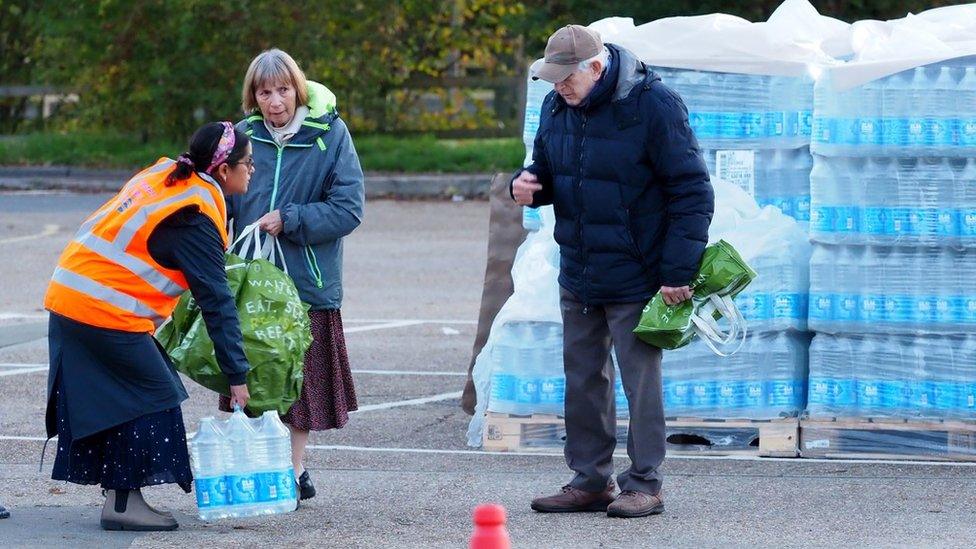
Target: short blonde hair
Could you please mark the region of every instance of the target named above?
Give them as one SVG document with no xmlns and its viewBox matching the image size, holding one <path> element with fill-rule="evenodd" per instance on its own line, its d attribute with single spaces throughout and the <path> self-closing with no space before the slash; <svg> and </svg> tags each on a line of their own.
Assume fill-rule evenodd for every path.
<svg viewBox="0 0 976 549">
<path fill-rule="evenodd" d="M 255 95 L 256 88 L 269 82 L 276 82 L 289 83 L 295 88 L 297 106 L 308 105 L 307 79 L 305 75 L 291 56 L 283 51 L 275 48 L 264 51 L 253 59 L 246 72 L 242 89 L 242 106 L 244 113 L 248 114 L 258 109 L 258 105 Z"/>
</svg>

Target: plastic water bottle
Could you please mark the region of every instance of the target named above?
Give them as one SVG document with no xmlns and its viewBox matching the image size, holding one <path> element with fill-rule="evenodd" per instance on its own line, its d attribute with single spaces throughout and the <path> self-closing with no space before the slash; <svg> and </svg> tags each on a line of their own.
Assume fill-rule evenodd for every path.
<svg viewBox="0 0 976 549">
<path fill-rule="evenodd" d="M 562 350 L 562 325 L 557 323 L 537 323 L 535 332 L 541 337 L 537 344 L 537 354 L 539 363 L 537 369 L 539 380 L 538 395 L 539 393 L 538 406 L 539 413 L 558 415 L 564 415 L 565 381 Z"/>
<path fill-rule="evenodd" d="M 856 401 L 855 384 L 851 367 L 852 349 L 848 339 L 839 336 L 819 333 L 813 338 L 810 348 L 810 365 L 808 391 L 808 409 L 812 417 L 830 417 L 851 415 L 855 409 Z"/>
<path fill-rule="evenodd" d="M 859 247 L 841 246 L 835 260 L 835 281 L 837 285 L 836 312 L 836 319 L 839 330 L 847 333 L 860 332 L 860 293 L 865 283 L 865 274 L 862 269 L 861 260 L 863 249 Z"/>
<path fill-rule="evenodd" d="M 813 159 L 808 147 L 792 150 L 792 166 L 789 189 L 793 202 L 793 215 L 798 222 L 805 224 L 810 222 L 811 197 L 810 184 L 810 175 L 813 164 Z"/>
<path fill-rule="evenodd" d="M 796 342 L 791 340 L 786 332 L 778 332 L 771 338 L 765 338 L 760 349 L 764 349 L 767 357 L 766 365 L 768 369 L 765 376 L 767 407 L 765 417 L 781 417 L 794 415 L 800 411 L 802 390 L 798 382 L 799 378 L 796 368 L 798 351 Z"/>
<path fill-rule="evenodd" d="M 958 242 L 965 246 L 971 246 L 976 243 L 976 158 L 968 158 L 958 163 L 954 175 L 954 193 L 958 210 L 957 216 L 958 220 Z"/>
<path fill-rule="evenodd" d="M 835 182 L 837 189 L 833 194 L 836 201 L 834 224 L 834 230 L 837 234 L 837 241 L 844 243 L 853 243 L 858 241 L 859 226 L 859 211 L 861 180 L 865 162 L 863 158 L 850 158 L 846 159 L 837 159 L 843 162 L 842 169 L 837 170 L 844 175 Z"/>
<path fill-rule="evenodd" d="M 872 333 L 887 322 L 885 310 L 884 260 L 883 249 L 875 246 L 866 246 L 861 261 L 862 268 L 864 273 L 864 283 L 859 299 L 861 331 L 865 333 Z"/>
<path fill-rule="evenodd" d="M 857 410 L 856 415 L 862 417 L 875 417 L 883 415 L 882 396 L 883 391 L 882 386 L 884 382 L 880 375 L 875 358 L 879 352 L 877 340 L 873 337 L 867 336 L 862 338 L 851 338 L 854 353 L 851 358 L 855 381 Z"/>
<path fill-rule="evenodd" d="M 861 185 L 860 202 L 858 210 L 859 217 L 858 224 L 861 242 L 876 244 L 888 244 L 894 240 L 893 233 L 894 231 L 892 213 L 897 202 L 897 178 L 894 169 L 894 162 L 889 158 L 877 157 L 867 159 L 863 166 L 863 171 L 861 175 Z"/>
<path fill-rule="evenodd" d="M 810 215 L 810 227 L 811 237 L 818 242 L 835 244 L 839 242 L 839 235 L 834 231 L 836 214 L 839 199 L 838 194 L 838 187 L 846 183 L 842 179 L 842 174 L 836 170 L 837 159 L 816 155 L 814 160 L 810 176 L 811 208 Z"/>
<path fill-rule="evenodd" d="M 212 416 L 201 420 L 199 428 L 189 443 L 194 477 L 194 488 L 200 520 L 210 521 L 231 516 L 229 488 L 225 478 L 226 470 L 225 457 L 229 450 L 218 426 Z"/>
<path fill-rule="evenodd" d="M 524 414 L 523 410 L 516 404 L 515 395 L 519 372 L 517 368 L 519 347 L 514 323 L 507 323 L 500 326 L 498 339 L 494 342 L 491 352 L 492 372 L 490 378 L 490 385 L 488 411 L 511 414 Z"/>
<path fill-rule="evenodd" d="M 954 271 L 955 275 L 955 306 L 956 314 L 961 331 L 972 334 L 976 333 L 976 288 L 973 288 L 972 279 L 972 273 L 976 271 L 976 249 L 968 248 L 959 251 L 956 257 L 957 267 Z"/>
<path fill-rule="evenodd" d="M 933 102 L 935 95 L 932 87 L 933 81 L 929 78 L 925 67 L 916 67 L 912 72 L 911 86 L 907 93 L 913 109 L 908 111 L 907 124 L 907 145 L 911 150 L 913 154 L 920 156 L 925 153 L 926 143 L 929 138 L 929 128 L 932 123 L 932 116 L 935 108 Z"/>
<path fill-rule="evenodd" d="M 976 67 L 967 67 L 962 78 L 957 85 L 955 90 L 956 102 L 956 111 L 958 118 L 956 125 L 958 150 L 956 154 L 965 157 L 972 157 L 976 152 Z"/>
<path fill-rule="evenodd" d="M 258 499 L 263 505 L 262 511 L 267 514 L 294 511 L 297 507 L 297 500 L 295 474 L 292 463 L 290 432 L 281 421 L 276 411 L 269 410 L 256 420 L 256 434 L 253 444 L 254 467 L 257 471 Z"/>
<path fill-rule="evenodd" d="M 909 115 L 916 106 L 912 104 L 913 99 L 912 94 L 914 71 L 908 70 L 888 77 L 884 80 L 882 90 L 882 101 L 884 116 L 883 129 L 883 141 L 885 150 L 890 154 L 899 154 L 909 145 Z"/>
<path fill-rule="evenodd" d="M 949 66 L 942 66 L 937 69 L 935 78 L 931 85 L 930 92 L 932 96 L 930 101 L 931 111 L 927 119 L 925 144 L 930 153 L 945 156 L 952 155 L 957 142 L 955 135 L 959 116 L 957 109 L 957 92 L 955 79 Z"/>
<path fill-rule="evenodd" d="M 810 266 L 810 295 L 808 325 L 810 329 L 820 332 L 834 333 L 838 328 L 837 323 L 837 312 L 838 300 L 835 267 L 835 257 L 837 248 L 823 245 L 814 245 Z"/>
<path fill-rule="evenodd" d="M 542 225 L 542 219 L 538 208 L 534 208 L 529 206 L 523 206 L 522 224 L 525 229 L 531 231 L 537 231 L 541 229 Z"/>
<path fill-rule="evenodd" d="M 906 359 L 906 377 L 909 381 L 911 400 L 911 410 L 914 416 L 927 417 L 935 417 L 935 388 L 932 370 L 929 363 L 930 357 L 927 353 L 929 349 L 924 340 L 907 336 L 905 340 L 905 346 L 903 350 L 903 355 Z"/>
<path fill-rule="evenodd" d="M 976 419 L 976 336 L 972 335 L 963 336 L 956 353 L 956 369 L 962 384 L 962 389 L 959 399 L 959 416 L 964 419 Z"/>
<path fill-rule="evenodd" d="M 227 421 L 224 431 L 229 449 L 226 471 L 226 476 L 229 490 L 231 507 L 231 516 L 248 516 L 255 513 L 255 509 L 260 503 L 258 491 L 258 485 L 256 463 L 252 455 L 255 433 L 244 413 L 237 409 Z"/>
</svg>

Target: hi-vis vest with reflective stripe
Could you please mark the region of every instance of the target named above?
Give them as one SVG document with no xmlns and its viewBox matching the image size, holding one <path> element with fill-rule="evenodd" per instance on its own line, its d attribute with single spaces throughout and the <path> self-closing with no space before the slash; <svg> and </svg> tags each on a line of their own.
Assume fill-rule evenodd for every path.
<svg viewBox="0 0 976 549">
<path fill-rule="evenodd" d="M 206 181 L 196 174 L 169 187 L 165 186 L 165 180 L 175 165 L 173 160 L 161 158 L 157 163 L 137 174 L 127 182 L 120 192 L 87 219 L 62 254 L 45 296 L 45 309 L 88 325 L 130 332 L 153 332 L 173 311 L 180 295 L 189 288 L 182 272 L 160 266 L 148 252 L 148 240 L 154 229 L 168 216 L 185 207 L 193 206 L 211 219 L 219 230 L 225 249 L 228 243 L 226 228 L 226 206 L 219 186 L 212 180 Z"/>
</svg>

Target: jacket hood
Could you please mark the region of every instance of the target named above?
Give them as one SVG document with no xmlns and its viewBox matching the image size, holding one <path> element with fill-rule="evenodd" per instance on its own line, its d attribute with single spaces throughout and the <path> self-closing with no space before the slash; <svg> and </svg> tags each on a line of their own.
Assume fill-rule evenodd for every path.
<svg viewBox="0 0 976 549">
<path fill-rule="evenodd" d="M 334 93 L 323 84 L 308 80 L 307 85 L 309 114 L 305 118 L 299 131 L 289 142 L 305 144 L 313 142 L 331 129 L 330 124 L 338 117 L 337 106 L 337 99 Z M 245 118 L 247 134 L 266 140 L 273 140 L 263 122 L 263 115 L 258 111 Z"/>
</svg>

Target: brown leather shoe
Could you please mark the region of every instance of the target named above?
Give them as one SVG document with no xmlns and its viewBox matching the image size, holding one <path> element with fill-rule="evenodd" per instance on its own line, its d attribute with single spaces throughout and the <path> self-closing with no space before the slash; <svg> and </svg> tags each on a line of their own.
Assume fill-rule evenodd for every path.
<svg viewBox="0 0 976 549">
<path fill-rule="evenodd" d="M 615 484 L 611 481 L 603 492 L 589 492 L 567 485 L 562 487 L 560 493 L 550 496 L 537 498 L 531 501 L 531 508 L 537 512 L 550 513 L 590 512 L 605 511 L 610 503 L 614 501 Z"/>
<path fill-rule="evenodd" d="M 664 503 L 661 493 L 654 495 L 631 490 L 623 490 L 611 504 L 607 508 L 607 515 L 610 517 L 633 518 L 664 513 Z"/>
</svg>

